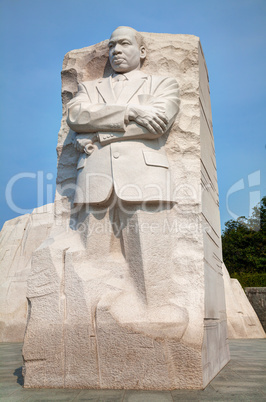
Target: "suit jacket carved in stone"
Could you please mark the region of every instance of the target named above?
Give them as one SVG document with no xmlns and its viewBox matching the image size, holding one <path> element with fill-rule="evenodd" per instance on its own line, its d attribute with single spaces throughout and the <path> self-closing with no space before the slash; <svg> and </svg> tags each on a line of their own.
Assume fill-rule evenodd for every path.
<svg viewBox="0 0 266 402">
<path fill-rule="evenodd" d="M 89 155 L 82 153 L 79 159 L 77 167 L 78 171 L 74 203 L 81 203 L 100 204 L 107 201 L 113 190 L 120 199 L 130 202 L 139 202 L 172 201 L 169 166 L 164 147 L 165 141 L 160 137 L 170 129 L 179 108 L 178 85 L 174 78 L 147 75 L 138 70 L 125 73 L 126 79 L 123 89 L 116 100 L 111 77 L 80 83 L 78 94 L 68 103 L 68 125 L 78 134 L 88 134 L 87 138 L 97 133 L 96 151 Z M 157 135 L 150 133 L 147 129 L 132 121 L 127 122 L 125 118 L 128 104 L 139 105 L 149 105 L 160 111 L 164 111 L 168 120 L 168 124 L 163 134 Z"/>
</svg>

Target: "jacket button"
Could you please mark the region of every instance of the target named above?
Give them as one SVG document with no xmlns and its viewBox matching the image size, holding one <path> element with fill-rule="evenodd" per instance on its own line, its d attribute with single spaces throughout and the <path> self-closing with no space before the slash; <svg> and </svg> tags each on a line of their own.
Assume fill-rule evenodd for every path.
<svg viewBox="0 0 266 402">
<path fill-rule="evenodd" d="M 115 159 L 119 158 L 120 155 L 119 152 L 114 152 L 113 156 Z"/>
</svg>

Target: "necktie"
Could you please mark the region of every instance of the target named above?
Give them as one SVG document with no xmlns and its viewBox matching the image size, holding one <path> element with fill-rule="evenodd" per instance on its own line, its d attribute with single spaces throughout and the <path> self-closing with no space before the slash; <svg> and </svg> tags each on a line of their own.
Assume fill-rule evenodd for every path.
<svg viewBox="0 0 266 402">
<path fill-rule="evenodd" d="M 115 97 L 118 98 L 121 93 L 122 90 L 124 86 L 124 82 L 126 79 L 126 77 L 122 74 L 118 74 L 114 79 L 113 86 Z"/>
</svg>

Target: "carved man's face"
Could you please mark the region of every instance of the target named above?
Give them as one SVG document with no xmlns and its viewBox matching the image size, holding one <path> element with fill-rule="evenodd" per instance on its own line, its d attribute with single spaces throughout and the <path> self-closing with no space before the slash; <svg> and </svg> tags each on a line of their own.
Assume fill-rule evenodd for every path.
<svg viewBox="0 0 266 402">
<path fill-rule="evenodd" d="M 146 54 L 144 46 L 140 47 L 136 40 L 134 31 L 131 28 L 117 28 L 112 34 L 109 41 L 109 59 L 112 67 L 115 72 L 119 73 L 123 73 L 131 71 L 140 68 L 141 59 L 144 59 Z"/>
</svg>

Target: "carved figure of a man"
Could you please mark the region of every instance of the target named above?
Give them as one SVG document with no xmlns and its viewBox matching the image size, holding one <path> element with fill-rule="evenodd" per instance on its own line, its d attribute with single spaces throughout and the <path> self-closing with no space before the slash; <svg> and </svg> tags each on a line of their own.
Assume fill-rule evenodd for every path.
<svg viewBox="0 0 266 402">
<path fill-rule="evenodd" d="M 111 254 L 113 242 L 106 233 L 97 234 L 93 232 L 92 225 L 98 213 L 98 222 L 108 215 L 113 227 L 113 234 L 120 242 L 121 250 L 133 279 L 138 294 L 143 303 L 151 307 L 158 307 L 169 303 L 167 292 L 171 292 L 166 281 L 171 277 L 166 268 L 170 247 L 169 233 L 155 233 L 149 230 L 150 226 L 162 225 L 172 201 L 169 166 L 164 147 L 165 141 L 163 137 L 171 127 L 179 108 L 178 85 L 174 78 L 149 75 L 140 70 L 141 65 L 146 55 L 146 51 L 140 34 L 131 27 L 118 27 L 112 34 L 109 41 L 109 58 L 113 72 L 111 76 L 79 84 L 78 93 L 68 104 L 68 125 L 76 133 L 75 144 L 77 150 L 81 152 L 77 167 L 77 183 L 74 203 L 83 205 L 79 218 L 88 225 L 86 246 L 90 251 L 90 259 L 97 258 L 97 254 L 105 254 L 107 259 Z M 157 284 L 163 281 L 165 286 Z"/>
<path fill-rule="evenodd" d="M 169 165 L 160 138 L 171 126 L 178 111 L 178 85 L 175 79 L 148 75 L 139 70 L 147 52 L 141 42 L 141 35 L 130 27 L 119 27 L 112 34 L 109 41 L 109 59 L 114 72 L 112 76 L 79 84 L 79 90 L 77 95 L 68 105 L 68 124 L 77 134 L 88 133 L 94 134 L 85 136 L 77 135 L 75 143 L 78 150 L 82 153 L 78 163 L 77 191 L 75 197 L 75 203 L 101 204 L 106 202 L 111 195 L 113 188 L 119 199 L 130 202 L 171 201 L 171 195 L 169 187 L 168 171 Z"/>
</svg>

